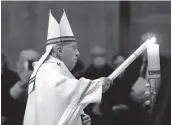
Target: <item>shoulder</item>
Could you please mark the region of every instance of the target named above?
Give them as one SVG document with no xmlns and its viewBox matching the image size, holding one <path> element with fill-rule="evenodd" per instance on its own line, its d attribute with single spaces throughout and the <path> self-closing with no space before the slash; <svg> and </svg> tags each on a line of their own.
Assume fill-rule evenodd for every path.
<svg viewBox="0 0 171 125">
<path fill-rule="evenodd" d="M 62 72 L 61 66 L 57 65 L 59 64 L 53 63 L 45 63 L 43 64 L 42 64 L 37 73 L 36 77 L 39 82 L 41 81 L 41 82 L 43 81 L 49 83 L 50 83 L 50 84 L 55 86 L 56 83 L 60 83 L 66 81 L 67 78 Z"/>
<path fill-rule="evenodd" d="M 48 62 L 49 63 L 43 63 L 41 67 L 40 68 L 41 72 L 43 70 L 47 71 L 52 70 L 57 70 L 61 69 L 61 65 L 56 63 L 52 63 Z"/>
<path fill-rule="evenodd" d="M 61 71 L 62 70 L 60 65 L 59 65 L 55 63 L 43 63 L 39 69 L 37 73 L 37 76 L 40 76 L 44 78 L 51 77 L 62 74 Z"/>
</svg>

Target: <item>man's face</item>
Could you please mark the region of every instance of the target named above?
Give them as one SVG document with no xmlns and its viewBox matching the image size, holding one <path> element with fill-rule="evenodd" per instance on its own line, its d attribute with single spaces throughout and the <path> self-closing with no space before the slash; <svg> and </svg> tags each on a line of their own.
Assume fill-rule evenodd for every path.
<svg viewBox="0 0 171 125">
<path fill-rule="evenodd" d="M 72 42 L 68 44 L 67 44 L 62 47 L 62 55 L 63 53 L 62 59 L 64 63 L 70 71 L 75 67 L 77 61 L 80 54 L 77 48 L 77 46 L 76 42 Z"/>
<path fill-rule="evenodd" d="M 95 67 L 98 68 L 103 68 L 105 66 L 106 62 L 106 57 L 104 56 L 97 56 L 93 57 L 93 58 L 92 62 Z"/>
<path fill-rule="evenodd" d="M 116 59 L 116 60 L 113 61 L 113 63 L 114 67 L 118 67 L 119 66 L 125 61 L 124 57 L 120 56 L 119 55 Z"/>
</svg>

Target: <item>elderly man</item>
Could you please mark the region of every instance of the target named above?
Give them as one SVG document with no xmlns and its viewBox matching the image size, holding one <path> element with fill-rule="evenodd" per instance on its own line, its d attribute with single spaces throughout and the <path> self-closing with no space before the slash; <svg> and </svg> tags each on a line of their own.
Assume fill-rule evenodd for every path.
<svg viewBox="0 0 171 125">
<path fill-rule="evenodd" d="M 102 92 L 105 92 L 109 87 L 112 82 L 106 78 L 102 78 L 94 80 L 90 80 L 88 79 L 82 78 L 78 80 L 74 78 L 74 77 L 70 72 L 76 64 L 79 53 L 77 49 L 77 45 L 71 29 L 69 22 L 65 13 L 64 12 L 59 24 L 51 14 L 50 11 L 49 18 L 49 23 L 47 41 L 46 52 L 41 58 L 35 65 L 34 70 L 30 78 L 28 93 L 28 99 L 25 114 L 24 121 L 24 125 L 82 125 L 81 115 L 84 114 L 83 110 L 89 103 L 98 102 L 101 100 Z"/>
</svg>

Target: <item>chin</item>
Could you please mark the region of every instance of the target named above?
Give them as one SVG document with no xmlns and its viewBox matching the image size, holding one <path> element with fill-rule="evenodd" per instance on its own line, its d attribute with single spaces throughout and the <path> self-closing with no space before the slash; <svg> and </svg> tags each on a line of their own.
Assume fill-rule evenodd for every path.
<svg viewBox="0 0 171 125">
<path fill-rule="evenodd" d="M 72 71 L 76 65 L 76 63 L 73 63 L 75 64 L 71 67 L 73 68 L 70 68 L 70 71 Z"/>
<path fill-rule="evenodd" d="M 70 69 L 68 70 L 71 71 L 72 71 L 75 66 L 70 67 L 72 66 L 66 68 Z"/>
<path fill-rule="evenodd" d="M 74 65 L 71 70 L 73 70 L 75 66 L 76 65 Z"/>
<path fill-rule="evenodd" d="M 73 61 L 72 65 L 73 63 L 73 65 L 68 66 L 69 71 L 72 71 L 76 65 L 77 61 Z M 70 62 L 70 64 L 71 64 L 71 63 Z"/>
</svg>

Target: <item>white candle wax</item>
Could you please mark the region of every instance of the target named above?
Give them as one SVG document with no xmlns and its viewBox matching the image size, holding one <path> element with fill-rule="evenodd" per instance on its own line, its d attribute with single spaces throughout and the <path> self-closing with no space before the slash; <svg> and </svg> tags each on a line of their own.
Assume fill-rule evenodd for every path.
<svg viewBox="0 0 171 125">
<path fill-rule="evenodd" d="M 111 78 L 109 79 L 113 80 L 118 76 L 132 63 L 140 54 L 146 50 L 148 44 L 151 43 L 149 44 L 155 43 L 156 39 L 155 37 L 150 38 L 152 39 L 147 39 L 133 54 L 130 55 L 132 56 L 129 56 L 116 70 L 107 78 Z"/>
<path fill-rule="evenodd" d="M 147 49 L 148 66 L 148 77 L 151 78 L 158 78 L 160 75 L 160 62 L 159 49 L 159 45 L 157 44 L 148 44 Z"/>
</svg>

